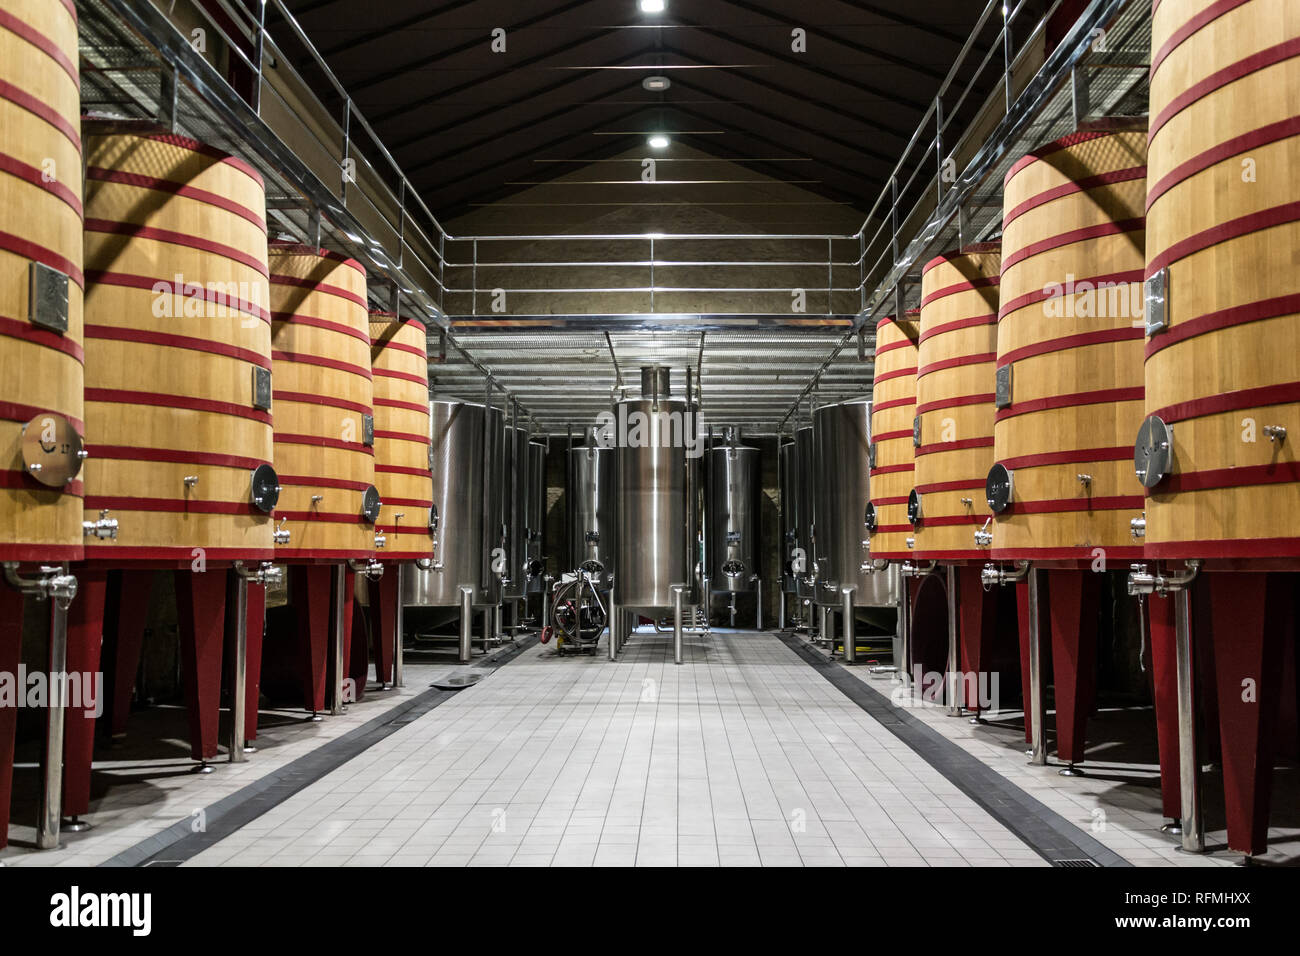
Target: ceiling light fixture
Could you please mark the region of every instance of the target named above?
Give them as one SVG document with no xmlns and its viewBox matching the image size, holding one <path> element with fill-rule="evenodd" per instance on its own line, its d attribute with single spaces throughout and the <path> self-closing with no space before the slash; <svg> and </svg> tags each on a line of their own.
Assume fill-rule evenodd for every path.
<svg viewBox="0 0 1300 956">
<path fill-rule="evenodd" d="M 645 90 L 653 92 L 662 92 L 668 90 L 671 86 L 671 80 L 665 76 L 649 76 L 642 80 L 642 85 Z"/>
<path fill-rule="evenodd" d="M 651 13 L 657 13 L 664 12 L 666 8 L 666 4 L 665 0 L 640 0 L 639 6 L 642 12 Z"/>
<path fill-rule="evenodd" d="M 666 135 L 660 134 L 654 134 L 648 138 L 648 145 L 654 149 L 664 149 L 668 147 L 670 143 L 669 139 Z"/>
</svg>

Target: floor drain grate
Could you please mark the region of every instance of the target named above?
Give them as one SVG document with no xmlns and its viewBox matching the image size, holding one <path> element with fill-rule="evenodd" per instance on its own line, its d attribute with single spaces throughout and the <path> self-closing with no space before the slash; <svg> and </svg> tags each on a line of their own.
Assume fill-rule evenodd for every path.
<svg viewBox="0 0 1300 956">
<path fill-rule="evenodd" d="M 1075 868 L 1098 868 L 1102 865 L 1091 859 L 1059 859 L 1052 862 L 1058 867 Z"/>
</svg>

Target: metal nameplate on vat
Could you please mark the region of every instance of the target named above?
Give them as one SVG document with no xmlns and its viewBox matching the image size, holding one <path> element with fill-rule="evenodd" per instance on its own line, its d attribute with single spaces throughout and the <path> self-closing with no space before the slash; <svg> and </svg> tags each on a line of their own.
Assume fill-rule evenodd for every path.
<svg viewBox="0 0 1300 956">
<path fill-rule="evenodd" d="M 873 469 L 877 467 L 877 445 L 875 442 L 871 442 L 868 446 L 868 461 L 869 467 Z"/>
<path fill-rule="evenodd" d="M 1013 473 L 1002 464 L 998 463 L 991 468 L 986 478 L 986 500 L 991 510 L 995 513 L 1001 513 L 1007 509 L 1011 502 L 1014 490 L 1014 482 Z"/>
<path fill-rule="evenodd" d="M 428 526 L 431 531 L 437 531 L 439 524 L 439 513 L 436 505 L 431 506 L 429 511 Z"/>
<path fill-rule="evenodd" d="M 1156 334 L 1168 328 L 1169 322 L 1169 269 L 1165 267 L 1146 280 L 1144 287 L 1144 311 L 1145 333 L 1148 337 Z"/>
<path fill-rule="evenodd" d="M 922 502 L 921 497 L 914 488 L 909 494 L 907 512 L 910 523 L 915 527 L 921 523 L 923 516 Z"/>
<path fill-rule="evenodd" d="M 730 545 L 737 545 L 741 543 L 742 537 L 740 532 L 732 530 L 726 533 L 726 542 Z"/>
<path fill-rule="evenodd" d="M 272 513 L 277 503 L 281 489 L 276 471 L 270 464 L 262 464 L 252 471 L 251 480 L 251 501 L 256 508 L 266 514 Z"/>
<path fill-rule="evenodd" d="M 254 366 L 252 372 L 252 408 L 263 411 L 270 411 L 272 406 L 271 371 L 265 368 Z"/>
<path fill-rule="evenodd" d="M 874 503 L 870 503 L 866 506 L 864 518 L 864 524 L 869 532 L 875 532 L 877 525 L 877 512 Z"/>
<path fill-rule="evenodd" d="M 1013 366 L 1009 364 L 996 369 L 995 392 L 995 408 L 1008 408 L 1012 403 L 1013 373 Z"/>
<path fill-rule="evenodd" d="M 913 441 L 914 447 L 921 448 L 922 440 L 922 421 L 920 415 L 914 417 L 913 426 Z"/>
<path fill-rule="evenodd" d="M 1142 423 L 1134 447 L 1134 464 L 1136 476 L 1145 488 L 1152 488 L 1159 484 L 1173 469 L 1173 436 L 1171 427 L 1156 415 L 1151 415 Z"/>
<path fill-rule="evenodd" d="M 363 415 L 363 445 L 367 447 L 373 447 L 375 440 L 374 418 L 372 414 Z"/>
<path fill-rule="evenodd" d="M 54 332 L 65 333 L 68 328 L 69 294 L 69 278 L 67 274 L 38 262 L 30 262 L 29 267 L 29 302 L 28 319 L 34 325 Z"/>
<path fill-rule="evenodd" d="M 25 469 L 32 478 L 44 485 L 61 489 L 76 477 L 86 456 L 81 437 L 67 418 L 55 413 L 44 413 L 37 416 L 23 426 L 21 448 Z"/>
<path fill-rule="evenodd" d="M 380 514 L 382 503 L 378 490 L 375 486 L 369 485 L 363 494 L 361 516 L 365 522 L 372 524 L 376 522 Z"/>
</svg>

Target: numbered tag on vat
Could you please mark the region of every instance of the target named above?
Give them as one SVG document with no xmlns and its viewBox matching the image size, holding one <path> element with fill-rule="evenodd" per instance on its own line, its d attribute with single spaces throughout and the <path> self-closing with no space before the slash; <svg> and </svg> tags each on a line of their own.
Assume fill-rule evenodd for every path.
<svg viewBox="0 0 1300 956">
<path fill-rule="evenodd" d="M 1148 338 L 1168 328 L 1169 322 L 1169 268 L 1165 267 L 1146 280 L 1144 288 L 1144 309 L 1145 331 Z"/>
<path fill-rule="evenodd" d="M 252 370 L 252 408 L 262 411 L 270 411 L 272 406 L 272 397 L 271 374 L 270 369 L 254 366 Z"/>
<path fill-rule="evenodd" d="M 86 454 L 81 437 L 66 417 L 53 413 L 42 413 L 23 426 L 22 439 L 22 455 L 26 470 L 35 480 L 49 487 L 62 488 L 77 477 Z"/>
<path fill-rule="evenodd" d="M 69 292 L 69 278 L 67 274 L 38 262 L 30 262 L 29 267 L 29 301 L 28 318 L 33 325 L 62 334 L 68 330 Z"/>
<path fill-rule="evenodd" d="M 375 439 L 374 419 L 373 415 L 368 414 L 363 416 L 363 445 L 366 447 L 373 447 Z"/>
<path fill-rule="evenodd" d="M 1012 404 L 1013 386 L 1013 366 L 1010 364 L 997 368 L 995 383 L 995 407 L 1000 409 L 1008 407 Z"/>
</svg>

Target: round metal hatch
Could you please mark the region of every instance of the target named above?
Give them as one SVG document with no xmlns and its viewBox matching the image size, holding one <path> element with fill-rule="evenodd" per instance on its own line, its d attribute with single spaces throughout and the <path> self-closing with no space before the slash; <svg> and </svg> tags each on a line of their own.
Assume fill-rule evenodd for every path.
<svg viewBox="0 0 1300 956">
<path fill-rule="evenodd" d="M 877 526 L 877 513 L 874 503 L 870 503 L 866 506 L 864 518 L 864 523 L 868 531 L 874 533 Z"/>
<path fill-rule="evenodd" d="M 914 488 L 909 494 L 907 512 L 910 523 L 914 526 L 919 526 L 923 518 L 922 502 L 921 497 Z"/>
<path fill-rule="evenodd" d="M 1146 418 L 1139 430 L 1134 447 L 1134 464 L 1136 476 L 1145 488 L 1152 488 L 1159 484 L 1172 470 L 1173 437 L 1171 428 L 1162 419 L 1154 414 Z"/>
<path fill-rule="evenodd" d="M 991 468 L 986 478 L 985 490 L 987 503 L 994 513 L 1002 513 L 1010 506 L 1014 490 L 1014 480 L 1013 473 L 1002 464 L 998 463 Z"/>
<path fill-rule="evenodd" d="M 726 576 L 733 579 L 738 578 L 744 573 L 745 565 L 740 560 L 729 560 L 722 565 L 722 570 Z"/>
<path fill-rule="evenodd" d="M 257 509 L 267 514 L 272 513 L 278 501 L 281 489 L 276 471 L 270 464 L 262 464 L 252 471 L 251 482 L 251 502 Z"/>
<path fill-rule="evenodd" d="M 62 488 L 77 476 L 85 456 L 82 439 L 68 419 L 56 413 L 42 413 L 23 426 L 21 449 L 25 470 L 37 481 L 52 488 Z"/>
<path fill-rule="evenodd" d="M 381 501 L 379 493 L 375 486 L 369 485 L 363 494 L 363 500 L 361 512 L 361 516 L 364 521 L 371 524 L 375 523 L 380 515 L 381 507 Z"/>
<path fill-rule="evenodd" d="M 481 681 L 487 675 L 480 673 L 458 673 L 434 681 L 431 686 L 437 689 L 454 691 L 464 689 L 473 686 Z"/>
</svg>

